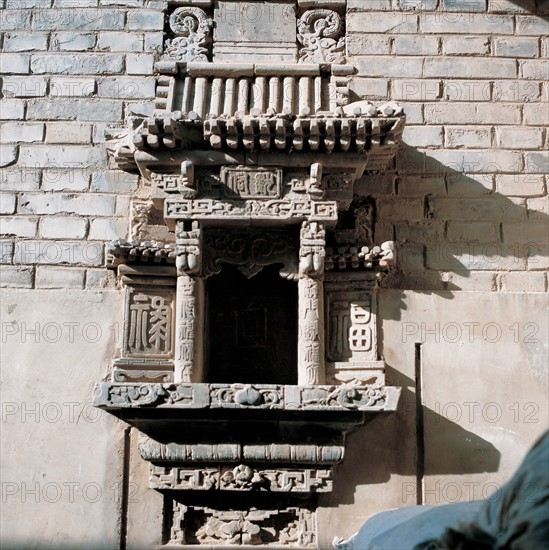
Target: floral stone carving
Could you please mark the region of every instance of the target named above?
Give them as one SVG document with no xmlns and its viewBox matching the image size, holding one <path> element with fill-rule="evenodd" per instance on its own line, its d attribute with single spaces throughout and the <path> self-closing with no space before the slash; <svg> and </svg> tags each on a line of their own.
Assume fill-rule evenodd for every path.
<svg viewBox="0 0 549 550">
<path fill-rule="evenodd" d="M 213 24 L 212 20 L 208 18 L 205 12 L 199 8 L 195 7 L 181 7 L 174 10 L 170 17 L 169 22 L 170 28 L 176 37 L 167 41 L 165 50 L 168 57 L 180 62 L 199 61 L 208 61 L 208 38 Z"/>
<path fill-rule="evenodd" d="M 305 12 L 298 22 L 298 33 L 297 37 L 299 41 L 303 46 L 299 52 L 300 63 L 345 63 L 345 37 L 338 38 L 343 28 L 343 22 L 337 12 L 327 9 L 313 9 Z"/>
</svg>

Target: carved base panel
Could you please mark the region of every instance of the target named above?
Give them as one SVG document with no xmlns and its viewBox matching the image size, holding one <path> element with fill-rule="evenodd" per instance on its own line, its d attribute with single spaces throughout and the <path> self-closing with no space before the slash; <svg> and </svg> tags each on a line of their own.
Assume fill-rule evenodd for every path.
<svg viewBox="0 0 549 550">
<path fill-rule="evenodd" d="M 200 546 L 221 548 L 237 546 L 241 549 L 249 547 L 315 548 L 317 536 L 316 515 L 312 508 L 301 506 L 292 506 L 269 509 L 217 509 L 207 506 L 188 505 L 175 501 L 169 545 L 171 547 L 189 547 Z"/>
<path fill-rule="evenodd" d="M 160 466 L 151 464 L 149 483 L 150 488 L 162 490 L 211 490 L 234 491 L 262 491 L 292 493 L 331 492 L 333 485 L 330 468 L 293 468 L 289 469 L 257 467 L 241 464 L 236 466 L 231 465 L 195 467 L 185 466 Z"/>
</svg>

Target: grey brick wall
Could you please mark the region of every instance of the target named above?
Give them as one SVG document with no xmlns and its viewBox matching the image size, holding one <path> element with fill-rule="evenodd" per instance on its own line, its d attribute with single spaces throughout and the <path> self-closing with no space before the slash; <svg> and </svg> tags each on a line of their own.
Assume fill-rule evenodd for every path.
<svg viewBox="0 0 549 550">
<path fill-rule="evenodd" d="M 384 284 L 403 288 L 505 291 L 543 291 L 547 289 L 547 160 L 549 104 L 548 63 L 549 6 L 541 1 L 473 0 L 465 3 L 452 0 L 348 0 L 347 34 L 349 61 L 360 69 L 351 86 L 355 96 L 378 102 L 393 99 L 403 103 L 408 118 L 404 145 L 394 167 L 383 174 L 362 178 L 357 190 L 375 196 L 377 203 L 377 239 L 395 238 L 400 252 L 401 271 Z M 0 226 L 2 253 L 0 285 L 21 288 L 100 288 L 113 282 L 104 266 L 104 242 L 116 236 L 127 236 L 130 198 L 141 185 L 138 177 L 117 171 L 109 162 L 104 147 L 104 128 L 121 123 L 131 112 L 151 113 L 154 94 L 153 60 L 162 46 L 165 2 L 134 0 L 4 0 L 0 16 L 1 43 L 0 162 Z"/>
</svg>

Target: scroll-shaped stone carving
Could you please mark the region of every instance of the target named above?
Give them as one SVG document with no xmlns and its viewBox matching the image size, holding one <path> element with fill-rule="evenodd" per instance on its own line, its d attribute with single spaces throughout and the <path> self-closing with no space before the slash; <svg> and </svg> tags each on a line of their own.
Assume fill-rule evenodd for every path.
<svg viewBox="0 0 549 550">
<path fill-rule="evenodd" d="M 169 19 L 169 25 L 175 36 L 172 40 L 168 40 L 166 44 L 166 52 L 167 56 L 180 62 L 203 61 L 208 61 L 208 39 L 213 23 L 202 9 L 195 7 L 181 7 L 174 10 Z"/>
<path fill-rule="evenodd" d="M 298 21 L 298 40 L 303 46 L 299 52 L 300 63 L 336 63 L 341 64 L 345 62 L 345 37 L 338 38 L 343 28 L 343 23 L 341 18 L 335 11 L 327 9 L 315 9 L 306 11 Z"/>
<path fill-rule="evenodd" d="M 241 545 L 259 545 L 296 547 L 303 548 L 316 547 L 316 524 L 315 513 L 306 508 L 291 507 L 286 509 L 264 510 L 217 510 L 203 507 L 187 506 L 178 502 L 174 502 L 173 520 L 170 543 L 179 544 L 236 546 Z"/>
<path fill-rule="evenodd" d="M 132 205 L 131 220 L 130 226 L 131 228 L 131 235 L 132 239 L 137 240 L 141 239 L 146 226 L 149 222 L 149 218 L 150 214 L 153 209 L 153 205 L 152 201 L 133 201 Z"/>
</svg>

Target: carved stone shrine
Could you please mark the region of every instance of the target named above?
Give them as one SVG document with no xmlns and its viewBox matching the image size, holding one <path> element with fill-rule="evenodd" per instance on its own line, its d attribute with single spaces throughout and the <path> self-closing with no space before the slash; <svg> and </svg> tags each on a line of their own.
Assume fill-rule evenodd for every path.
<svg viewBox="0 0 549 550">
<path fill-rule="evenodd" d="M 316 494 L 333 490 L 332 466 L 344 459 L 344 433 L 377 414 L 396 410 L 400 389 L 385 385 L 384 364 L 379 355 L 376 284 L 396 262 L 393 242 L 375 242 L 375 204 L 367 197 L 354 195 L 354 182 L 366 172 L 382 170 L 394 158 L 406 119 L 395 103 L 376 107 L 365 101 L 351 101 L 347 80 L 356 70 L 345 62 L 345 2 L 255 2 L 202 0 L 169 4 L 164 55 L 156 64 L 157 86 L 154 117 L 129 119 L 127 127 L 109 131 L 108 148 L 119 168 L 141 173 L 147 194 L 136 196 L 132 210 L 132 241 L 118 240 L 110 244 L 108 261 L 126 289 L 123 350 L 113 362 L 111 380 L 97 384 L 94 403 L 141 430 L 140 455 L 150 463 L 150 486 L 168 495 L 165 524 L 169 526 L 169 545 L 184 547 L 199 545 L 317 548 Z M 258 11 L 265 10 L 254 25 L 245 20 Z"/>
</svg>

